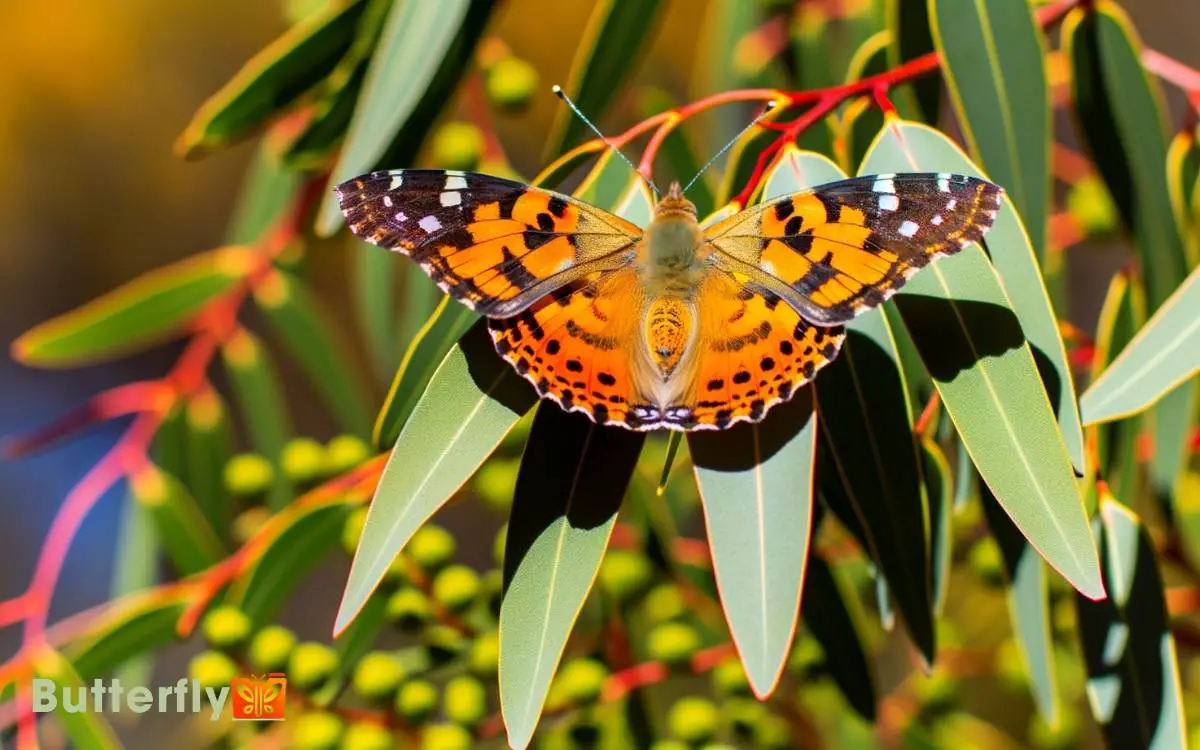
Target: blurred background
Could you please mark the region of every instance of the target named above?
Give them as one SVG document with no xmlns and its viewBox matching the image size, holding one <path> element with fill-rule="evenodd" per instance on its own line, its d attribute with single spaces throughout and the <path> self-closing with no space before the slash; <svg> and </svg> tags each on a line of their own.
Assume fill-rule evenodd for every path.
<svg viewBox="0 0 1200 750">
<path fill-rule="evenodd" d="M 183 161 L 170 146 L 202 101 L 227 81 L 249 57 L 287 28 L 285 3 L 190 0 L 64 0 L 54 3 L 0 1 L 0 171 L 5 199 L 0 202 L 0 301 L 0 338 L 9 341 L 34 324 L 75 307 L 145 271 L 221 243 L 253 143 L 198 161 Z M 0 599 L 18 595 L 27 583 L 53 513 L 69 489 L 119 434 L 120 423 L 99 429 L 63 447 L 17 462 L 0 462 Z M 515 169 L 530 177 L 542 166 L 540 150 L 559 104 L 548 87 L 564 80 L 593 4 L 576 0 L 559 0 L 548 14 L 543 0 L 508 0 L 488 28 L 537 69 L 543 92 L 521 116 L 500 116 L 495 124 Z M 178 350 L 169 345 L 153 353 L 79 371 L 34 371 L 17 366 L 7 355 L 0 364 L 0 436 L 35 428 L 112 385 L 162 375 Z M 641 119 L 636 83 L 661 87 L 683 102 L 714 92 L 690 76 L 709 62 L 695 60 L 705 3 L 677 0 L 669 4 L 627 97 L 619 99 L 599 124 L 610 133 Z M 53 619 L 107 599 L 120 495 L 118 490 L 94 511 L 73 551 L 55 603 Z M 1122 3 L 1148 44 L 1196 68 L 1200 65 L 1194 30 L 1200 28 L 1200 5 L 1169 0 L 1132 0 Z M 1092 329 L 1104 284 L 1123 259 L 1123 248 L 1081 245 L 1069 251 L 1070 272 L 1096 292 L 1072 298 L 1071 321 L 1087 332 Z M 342 246 L 331 242 L 329 253 L 312 257 L 312 280 L 336 315 L 350 321 Z M 334 431 L 309 399 L 289 399 L 299 431 L 324 440 Z M 702 152 L 711 153 L 736 127 L 704 116 L 690 122 Z M 345 579 L 338 572 L 321 581 L 325 597 L 335 599 Z M 16 649 L 18 632 L 0 632 L 0 660 Z M 1182 106 L 1176 91 L 1168 90 L 1172 129 L 1178 124 Z M 323 621 L 310 629 L 324 636 L 328 627 Z M 296 381 L 281 357 L 285 381 Z"/>
</svg>

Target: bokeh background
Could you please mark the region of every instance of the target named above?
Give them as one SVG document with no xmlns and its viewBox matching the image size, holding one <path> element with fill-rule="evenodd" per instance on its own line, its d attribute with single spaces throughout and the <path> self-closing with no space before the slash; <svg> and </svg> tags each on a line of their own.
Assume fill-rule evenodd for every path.
<svg viewBox="0 0 1200 750">
<path fill-rule="evenodd" d="M 0 240 L 0 337 L 8 342 L 37 322 L 77 306 L 144 271 L 220 244 L 253 144 L 246 144 L 201 161 L 185 162 L 170 147 L 199 104 L 229 78 L 245 60 L 286 28 L 287 2 L 216 0 L 63 0 L 53 3 L 5 0 L 0 5 Z M 0 599 L 18 594 L 27 583 L 53 513 L 70 487 L 117 436 L 120 424 L 104 427 L 53 451 L 0 466 Z M 508 0 L 488 29 L 537 68 L 545 91 L 523 115 L 499 117 L 496 126 L 515 168 L 530 176 L 542 166 L 540 148 L 559 103 L 548 91 L 551 83 L 564 81 L 593 4 L 579 0 L 557 0 L 548 14 L 544 0 Z M 103 388 L 164 373 L 177 350 L 169 346 L 145 355 L 79 371 L 31 371 L 0 357 L 0 436 L 25 431 L 69 410 Z M 692 0 L 674 0 L 667 9 L 634 81 L 663 88 L 684 101 L 713 92 L 691 73 L 721 62 L 695 60 L 706 4 Z M 55 618 L 107 599 L 121 495 L 117 490 L 94 511 L 74 548 L 54 606 Z M 1122 3 L 1146 40 L 1160 51 L 1199 68 L 1200 4 L 1175 0 L 1132 0 Z M 1113 246 L 1084 245 L 1070 250 L 1069 267 L 1083 287 L 1101 290 L 1124 250 Z M 343 254 L 335 243 L 314 262 L 313 282 L 337 315 L 349 322 Z M 334 431 L 308 399 L 290 399 L 298 429 L 321 439 Z M 733 125 L 703 116 L 688 124 L 709 151 L 733 133 Z M 618 101 L 600 123 L 611 132 L 640 118 L 636 92 Z M 1091 331 L 1099 303 L 1097 293 L 1073 297 L 1072 323 Z M 336 570 L 316 583 L 333 602 L 344 579 Z M 18 632 L 0 632 L 0 660 L 16 649 Z M 1173 125 L 1183 109 L 1176 91 L 1168 90 Z M 332 612 L 306 629 L 325 635 Z M 285 380 L 297 380 L 281 357 Z M 491 538 L 480 535 L 481 556 Z"/>
</svg>

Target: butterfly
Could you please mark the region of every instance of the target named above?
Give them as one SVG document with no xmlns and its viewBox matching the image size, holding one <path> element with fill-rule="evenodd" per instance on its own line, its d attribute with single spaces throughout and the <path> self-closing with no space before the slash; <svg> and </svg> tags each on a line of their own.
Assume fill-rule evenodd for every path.
<svg viewBox="0 0 1200 750">
<path fill-rule="evenodd" d="M 890 298 L 917 270 L 982 238 L 997 214 L 1002 188 L 982 179 L 947 173 L 882 174 L 843 180 L 762 203 L 704 227 L 676 182 L 656 204 L 652 220 L 643 228 L 574 197 L 483 174 L 435 170 L 378 171 L 341 183 L 335 190 L 350 230 L 361 239 L 411 257 L 446 293 L 486 317 L 497 352 L 534 385 L 539 395 L 595 421 L 639 431 L 723 429 L 740 422 L 761 420 L 773 406 L 788 399 L 836 356 L 845 337 L 844 323 Z"/>
</svg>

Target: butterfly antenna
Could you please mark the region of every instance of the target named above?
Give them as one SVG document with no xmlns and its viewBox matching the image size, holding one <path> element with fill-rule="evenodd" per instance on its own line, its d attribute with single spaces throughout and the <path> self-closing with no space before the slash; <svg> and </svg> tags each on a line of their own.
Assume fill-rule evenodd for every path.
<svg viewBox="0 0 1200 750">
<path fill-rule="evenodd" d="M 633 169 L 635 173 L 645 181 L 657 197 L 661 192 L 651 179 L 642 174 L 629 158 L 624 155 L 617 146 L 601 133 L 597 126 L 588 119 L 560 86 L 554 85 L 552 89 L 554 94 L 564 101 L 568 106 L 596 135 L 602 141 L 614 152 Z"/>
<path fill-rule="evenodd" d="M 774 100 L 767 102 L 767 103 L 763 112 L 758 115 L 713 156 L 709 160 L 683 188 L 684 194 L 690 188 L 709 167 L 735 144 L 746 133 L 757 124 L 778 105 Z"/>
</svg>

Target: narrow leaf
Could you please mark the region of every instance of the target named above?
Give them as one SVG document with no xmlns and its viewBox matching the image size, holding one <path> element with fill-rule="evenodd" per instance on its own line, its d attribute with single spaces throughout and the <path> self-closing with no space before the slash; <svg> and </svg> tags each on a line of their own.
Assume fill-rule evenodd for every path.
<svg viewBox="0 0 1200 750">
<path fill-rule="evenodd" d="M 63 699 L 63 691 L 68 691 L 77 696 L 80 691 L 86 691 L 88 686 L 67 658 L 48 647 L 41 647 L 34 658 L 34 671 L 37 678 L 51 681 L 55 687 L 55 693 L 59 698 L 54 715 L 73 746 L 90 750 L 104 750 L 122 747 L 118 737 L 102 712 L 86 710 L 77 712 L 68 710 Z"/>
<path fill-rule="evenodd" d="M 205 569 L 219 562 L 225 555 L 223 545 L 187 490 L 178 480 L 150 464 L 130 477 L 131 496 L 149 513 L 163 548 L 181 575 L 189 575 Z"/>
<path fill-rule="evenodd" d="M 597 425 L 582 415 L 565 412 L 553 403 L 542 403 L 535 416 L 517 480 L 504 557 L 504 591 L 499 620 L 500 648 L 500 702 L 511 747 L 523 748 L 529 745 L 551 682 L 571 630 L 597 575 L 623 496 L 635 469 L 646 435 Z"/>
<path fill-rule="evenodd" d="M 931 28 L 928 0 L 885 0 L 886 27 L 891 33 L 891 43 L 888 49 L 888 67 L 893 68 L 935 50 Z M 926 76 L 908 84 L 904 84 L 897 90 L 895 98 L 902 99 L 912 96 L 921 113 L 920 120 L 929 123 L 938 123 L 943 92 L 941 79 L 937 76 Z"/>
</svg>

